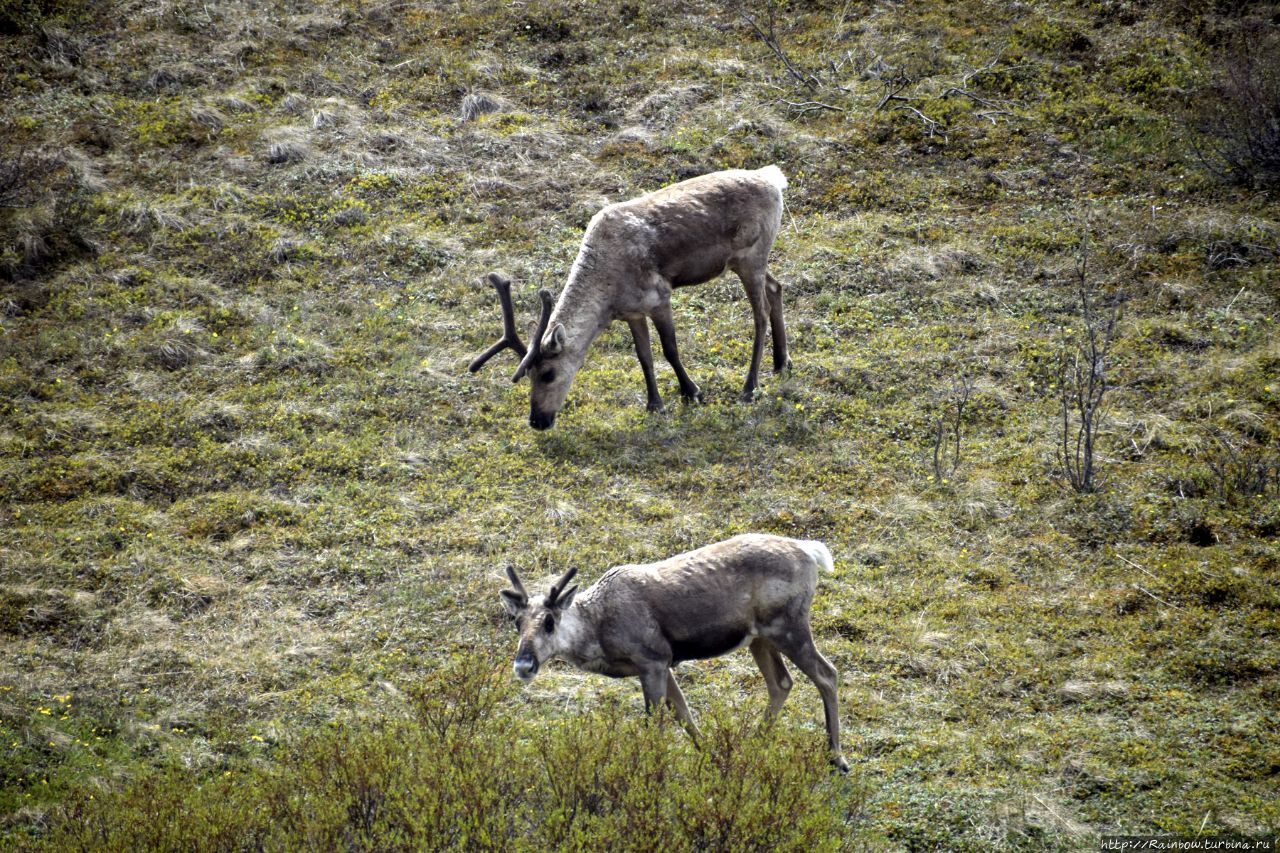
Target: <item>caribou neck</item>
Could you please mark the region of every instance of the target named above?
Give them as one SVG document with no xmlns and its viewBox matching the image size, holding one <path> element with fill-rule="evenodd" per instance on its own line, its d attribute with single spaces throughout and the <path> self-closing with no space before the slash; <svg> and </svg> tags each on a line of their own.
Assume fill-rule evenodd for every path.
<svg viewBox="0 0 1280 853">
<path fill-rule="evenodd" d="M 580 366 L 590 345 L 614 319 L 610 288 L 602 287 L 592 272 L 594 265 L 591 261 L 592 252 L 585 246 L 575 261 L 564 287 L 548 321 L 548 329 L 553 329 L 558 322 L 564 325 L 566 333 L 566 349 L 564 358 Z"/>
<path fill-rule="evenodd" d="M 596 661 L 603 661 L 603 652 L 599 640 L 598 619 L 589 596 L 586 601 L 576 600 L 561 614 L 557 634 L 557 643 L 555 656 L 577 667 L 590 671 L 596 671 Z"/>
</svg>

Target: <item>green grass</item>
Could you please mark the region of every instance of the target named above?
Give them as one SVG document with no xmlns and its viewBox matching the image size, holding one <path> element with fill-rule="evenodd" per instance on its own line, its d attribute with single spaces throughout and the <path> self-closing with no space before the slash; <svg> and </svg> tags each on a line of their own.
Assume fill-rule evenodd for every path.
<svg viewBox="0 0 1280 853">
<path fill-rule="evenodd" d="M 65 156 L 30 170 L 0 218 L 0 838 L 11 847 L 597 847 L 601 838 L 662 839 L 664 848 L 903 849 L 1088 848 L 1107 832 L 1276 835 L 1280 746 L 1271 720 L 1280 688 L 1278 234 L 1273 198 L 1213 184 L 1191 154 L 1180 113 L 1227 21 L 1210 10 L 1119 3 L 787 4 L 777 12 L 781 46 L 817 87 L 803 90 L 736 14 L 706 3 L 394 6 L 326 1 L 307 10 L 227 4 L 30 5 L 1 45 L 0 116 L 10 162 L 20 148 Z M 485 271 L 511 272 L 523 326 L 537 286 L 557 288 L 597 207 L 703 170 L 773 163 L 791 179 L 773 270 L 784 283 L 794 371 L 747 406 L 736 402 L 749 354 L 750 311 L 731 277 L 676 295 L 681 352 L 709 402 L 682 407 L 669 369 L 658 367 L 668 413 L 646 414 L 641 375 L 622 326 L 599 338 L 553 432 L 528 430 L 526 386 L 511 387 L 507 355 L 474 377 L 464 367 L 500 329 Z M 849 777 L 828 773 L 816 690 L 801 682 L 774 728 L 761 730 L 764 684 L 747 654 L 681 667 L 681 683 L 710 743 L 699 753 L 675 726 L 645 724 L 638 687 L 553 667 L 524 690 L 506 681 L 513 638 L 497 597 L 509 561 L 528 579 L 654 559 L 750 530 L 823 539 L 836 556 L 836 573 L 821 578 L 813 619 L 818 645 L 839 669 Z M 1073 495 L 1055 458 L 1060 346 L 1072 332 L 1075 258 L 1086 234 L 1097 288 L 1126 295 L 1100 452 L 1100 493 Z M 959 375 L 974 378 L 956 471 L 938 483 L 931 466 L 934 425 Z M 903 94 L 940 129 L 887 101 L 875 59 L 910 76 Z M 463 123 L 458 106 L 473 91 L 493 94 L 506 108 Z M 786 104 L 810 100 L 840 108 L 805 112 Z"/>
</svg>

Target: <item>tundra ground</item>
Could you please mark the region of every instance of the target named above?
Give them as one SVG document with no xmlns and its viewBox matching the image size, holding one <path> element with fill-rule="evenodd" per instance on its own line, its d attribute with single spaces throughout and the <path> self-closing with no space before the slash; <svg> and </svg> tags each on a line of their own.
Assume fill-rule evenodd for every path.
<svg viewBox="0 0 1280 853">
<path fill-rule="evenodd" d="M 1105 832 L 1274 835 L 1280 827 L 1280 567 L 1280 225 L 1274 189 L 1225 185 L 1195 155 L 1198 100 L 1247 14 L 1275 23 L 1275 6 L 1200 2 L 798 2 L 752 8 L 694 0 L 519 3 L 19 0 L 1 14 L 0 158 L 0 838 L 13 847 L 583 847 L 622 837 L 637 848 L 974 849 L 1090 847 Z M 837 568 L 821 578 L 813 619 L 818 645 L 839 669 L 849 778 L 825 769 L 818 696 L 800 679 L 774 730 L 758 730 L 765 686 L 747 653 L 681 668 L 680 679 L 713 747 L 699 754 L 672 727 L 643 724 L 639 687 L 552 668 L 523 690 L 508 683 L 513 637 L 497 597 L 508 561 L 529 581 L 576 565 L 588 583 L 613 564 L 654 560 L 747 530 L 823 539 Z M 751 313 L 731 275 L 674 297 L 682 357 L 708 402 L 681 407 L 671 371 L 657 359 L 667 413 L 650 414 L 625 325 L 598 340 L 553 431 L 534 434 L 507 354 L 473 377 L 465 367 L 500 331 L 487 270 L 509 272 L 523 324 L 538 286 L 557 287 L 598 207 L 707 170 L 778 163 L 791 180 L 772 270 L 783 282 L 794 369 L 746 405 L 735 401 L 749 358 Z M 1061 460 L 1061 365 L 1086 329 L 1076 298 L 1082 278 L 1102 315 L 1118 310 L 1092 493 L 1070 489 Z"/>
</svg>

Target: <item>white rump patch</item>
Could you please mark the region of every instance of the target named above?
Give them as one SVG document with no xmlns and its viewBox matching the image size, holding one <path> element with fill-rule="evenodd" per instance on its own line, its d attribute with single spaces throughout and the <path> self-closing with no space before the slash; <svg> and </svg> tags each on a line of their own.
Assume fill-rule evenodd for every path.
<svg viewBox="0 0 1280 853">
<path fill-rule="evenodd" d="M 788 180 L 777 165 L 772 164 L 759 170 L 762 177 L 780 191 L 784 190 L 788 185 Z"/>
<path fill-rule="evenodd" d="M 834 562 L 831 553 L 825 544 L 819 541 L 813 540 L 802 540 L 800 544 L 813 560 L 816 565 L 825 572 L 834 572 Z"/>
</svg>

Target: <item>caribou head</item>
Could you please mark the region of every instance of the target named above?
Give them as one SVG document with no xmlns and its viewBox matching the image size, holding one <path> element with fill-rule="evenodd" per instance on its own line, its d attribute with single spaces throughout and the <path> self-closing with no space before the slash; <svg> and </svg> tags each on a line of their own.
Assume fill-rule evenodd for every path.
<svg viewBox="0 0 1280 853">
<path fill-rule="evenodd" d="M 513 567 L 507 566 L 506 571 L 513 588 L 500 592 L 504 603 L 519 629 L 520 637 L 513 666 L 516 677 L 523 681 L 533 680 L 543 662 L 559 653 L 572 631 L 566 631 L 562 625 L 563 618 L 572 603 L 578 587 L 568 585 L 576 573 L 576 568 L 571 568 L 552 586 L 547 594 L 530 599 Z"/>
<path fill-rule="evenodd" d="M 503 317 L 504 332 L 501 338 L 471 362 L 469 371 L 478 372 L 488 360 L 509 347 L 522 357 L 512 380 L 513 384 L 528 375 L 531 385 L 530 426 L 540 430 L 550 428 L 567 395 L 578 365 L 561 363 L 567 336 L 563 323 L 548 329 L 554 300 L 549 290 L 541 289 L 537 292 L 542 305 L 538 322 L 530 327 L 530 347 L 526 348 L 515 329 L 510 280 L 491 272 L 487 278 L 498 294 Z"/>
</svg>

